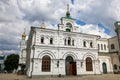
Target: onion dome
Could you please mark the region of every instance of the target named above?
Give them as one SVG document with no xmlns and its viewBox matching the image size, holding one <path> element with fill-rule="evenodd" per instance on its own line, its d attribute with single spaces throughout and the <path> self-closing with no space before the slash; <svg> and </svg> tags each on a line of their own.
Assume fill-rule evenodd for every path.
<svg viewBox="0 0 120 80">
<path fill-rule="evenodd" d="M 69 5 L 68 3 L 67 5 L 67 9 L 66 16 L 69 17 L 70 17 Z"/>
<path fill-rule="evenodd" d="M 45 29 L 46 27 L 44 23 L 44 19 L 42 20 L 41 29 Z"/>
<path fill-rule="evenodd" d="M 26 38 L 25 29 L 24 27 L 24 31 L 22 35 L 22 39 L 25 40 Z"/>
</svg>

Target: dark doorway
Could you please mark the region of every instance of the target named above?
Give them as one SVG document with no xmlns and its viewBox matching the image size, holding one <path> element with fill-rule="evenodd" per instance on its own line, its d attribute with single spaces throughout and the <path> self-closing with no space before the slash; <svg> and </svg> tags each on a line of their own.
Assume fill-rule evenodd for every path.
<svg viewBox="0 0 120 80">
<path fill-rule="evenodd" d="M 66 75 L 76 75 L 76 62 L 74 62 L 73 58 L 70 56 L 69 55 L 66 59 Z"/>
<path fill-rule="evenodd" d="M 106 63 L 103 63 L 102 65 L 103 69 L 103 73 L 106 74 L 107 72 L 107 67 Z"/>
</svg>

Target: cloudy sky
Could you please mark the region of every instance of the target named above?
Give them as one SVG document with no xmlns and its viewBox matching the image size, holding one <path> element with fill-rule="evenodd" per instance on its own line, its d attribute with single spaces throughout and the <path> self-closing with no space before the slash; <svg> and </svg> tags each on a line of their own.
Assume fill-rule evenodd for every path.
<svg viewBox="0 0 120 80">
<path fill-rule="evenodd" d="M 0 0 L 0 54 L 4 54 L 19 53 L 19 44 L 21 39 L 21 35 L 23 32 L 25 27 L 27 36 L 29 34 L 30 26 L 33 26 L 40 27 L 41 23 L 41 20 L 44 19 L 45 21 L 46 26 L 49 28 L 57 29 L 57 24 L 60 23 L 60 18 L 65 16 L 66 10 L 66 4 L 69 4 L 70 6 L 70 12 L 72 17 L 76 19 L 76 23 L 75 25 L 79 26 L 80 30 L 79 31 L 83 33 L 86 33 L 100 35 L 103 37 L 108 38 L 116 35 L 114 31 L 114 22 L 120 20 L 120 4 L 119 6 L 120 0 Z"/>
</svg>

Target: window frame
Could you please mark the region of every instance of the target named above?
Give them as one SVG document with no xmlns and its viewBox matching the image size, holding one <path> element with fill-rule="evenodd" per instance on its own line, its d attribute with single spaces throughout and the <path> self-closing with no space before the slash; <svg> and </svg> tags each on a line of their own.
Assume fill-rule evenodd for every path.
<svg viewBox="0 0 120 80">
<path fill-rule="evenodd" d="M 117 70 L 117 66 L 118 65 L 114 64 L 114 69 Z"/>
<path fill-rule="evenodd" d="M 66 45 L 67 40 L 65 38 L 64 41 L 64 45 Z"/>
<path fill-rule="evenodd" d="M 74 40 L 72 40 L 72 46 L 74 46 Z"/>
<path fill-rule="evenodd" d="M 111 46 L 111 49 L 115 49 L 115 45 L 113 44 L 109 45 Z"/>
<path fill-rule="evenodd" d="M 72 38 L 68 37 L 68 44 L 70 47 L 71 43 L 71 39 Z"/>
<path fill-rule="evenodd" d="M 83 46 L 86 47 L 86 41 L 83 41 Z"/>
<path fill-rule="evenodd" d="M 98 50 L 100 50 L 100 44 L 98 44 Z"/>
<path fill-rule="evenodd" d="M 44 72 L 50 72 L 51 70 L 51 59 L 48 55 L 44 55 L 46 56 L 43 56 L 42 61 L 42 67 L 41 71 Z"/>
<path fill-rule="evenodd" d="M 87 57 L 86 60 L 86 71 L 93 71 L 93 64 L 91 63 L 93 63 L 91 58 L 89 57 Z"/>
<path fill-rule="evenodd" d="M 93 48 L 93 42 L 90 42 L 90 47 Z"/>
<path fill-rule="evenodd" d="M 53 38 L 50 38 L 50 44 L 53 44 Z"/>
<path fill-rule="evenodd" d="M 66 25 L 66 32 L 71 32 L 72 30 L 72 24 L 69 22 L 67 22 Z"/>
<path fill-rule="evenodd" d="M 44 37 L 41 37 L 41 44 L 44 44 Z"/>
<path fill-rule="evenodd" d="M 104 43 L 104 50 L 106 50 L 106 45 Z"/>
<path fill-rule="evenodd" d="M 103 44 L 101 44 L 101 50 L 103 50 Z"/>
</svg>

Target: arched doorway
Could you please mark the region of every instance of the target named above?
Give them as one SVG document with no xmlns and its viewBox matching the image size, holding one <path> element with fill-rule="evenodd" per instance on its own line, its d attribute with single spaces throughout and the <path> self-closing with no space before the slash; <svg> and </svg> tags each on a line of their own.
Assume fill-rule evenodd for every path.
<svg viewBox="0 0 120 80">
<path fill-rule="evenodd" d="M 47 55 L 45 55 L 42 59 L 42 72 L 50 72 L 51 70 L 51 58 Z"/>
<path fill-rule="evenodd" d="M 86 71 L 93 71 L 92 60 L 90 57 L 87 57 L 86 60 Z"/>
<path fill-rule="evenodd" d="M 107 67 L 106 63 L 103 63 L 102 65 L 103 69 L 103 73 L 106 74 L 107 72 Z"/>
<path fill-rule="evenodd" d="M 66 64 L 65 62 L 66 70 L 66 75 L 76 75 L 76 62 L 74 62 L 73 58 L 71 56 L 67 56 L 66 59 Z"/>
</svg>

